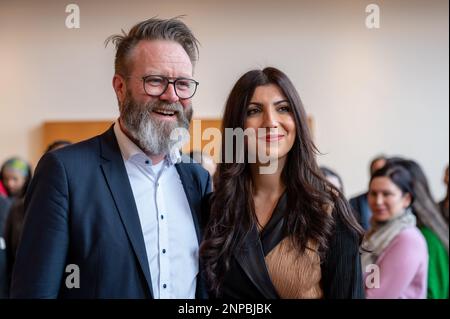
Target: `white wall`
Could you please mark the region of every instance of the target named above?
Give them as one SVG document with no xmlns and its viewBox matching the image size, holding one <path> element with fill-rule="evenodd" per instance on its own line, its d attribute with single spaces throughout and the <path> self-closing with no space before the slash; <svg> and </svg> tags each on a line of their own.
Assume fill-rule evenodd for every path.
<svg viewBox="0 0 450 319">
<path fill-rule="evenodd" d="M 448 0 L 392 0 L 388 1 L 346 0 L 280 0 L 276 1 L 248 0 L 208 1 L 204 0 L 90 1 L 0 1 L 0 161 L 15 154 L 28 158 L 35 164 L 40 155 L 40 125 L 47 120 L 110 119 L 119 115 L 111 84 L 114 51 L 112 46 L 105 49 L 103 43 L 106 37 L 123 29 L 127 30 L 136 22 L 155 15 L 163 18 L 186 14 L 185 22 L 192 28 L 202 44 L 196 77 L 201 83 L 194 102 L 196 117 L 220 117 L 229 90 L 240 75 L 249 69 L 273 65 L 285 71 L 297 86 L 307 110 L 315 119 L 317 145 L 324 155 L 318 160 L 342 173 L 348 196 L 366 188 L 368 162 L 375 154 L 401 155 L 417 159 L 425 169 L 437 198 L 443 195 L 444 187 L 441 181 L 444 167 L 449 161 L 449 79 Z M 68 3 L 77 3 L 81 11 L 81 29 L 67 29 L 65 8 Z M 381 11 L 381 29 L 366 29 L 366 6 L 371 3 L 379 4 Z"/>
</svg>

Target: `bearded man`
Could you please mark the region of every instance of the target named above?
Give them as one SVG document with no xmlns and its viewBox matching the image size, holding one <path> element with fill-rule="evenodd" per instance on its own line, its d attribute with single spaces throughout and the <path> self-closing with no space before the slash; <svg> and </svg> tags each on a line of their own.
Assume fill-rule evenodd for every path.
<svg viewBox="0 0 450 319">
<path fill-rule="evenodd" d="M 120 117 L 107 132 L 89 140 L 46 154 L 40 161 L 25 201 L 27 217 L 13 272 L 11 298 L 203 298 L 207 295 L 199 271 L 198 249 L 202 234 L 201 202 L 211 189 L 210 176 L 199 164 L 187 163 L 182 158 L 172 133 L 178 128 L 188 128 L 192 115 L 191 100 L 199 83 L 192 78 L 194 66 L 198 56 L 198 42 L 187 26 L 177 18 L 166 20 L 153 18 L 136 24 L 127 34 L 111 36 L 108 40 L 116 44 L 115 71 L 113 86 L 118 100 Z"/>
</svg>

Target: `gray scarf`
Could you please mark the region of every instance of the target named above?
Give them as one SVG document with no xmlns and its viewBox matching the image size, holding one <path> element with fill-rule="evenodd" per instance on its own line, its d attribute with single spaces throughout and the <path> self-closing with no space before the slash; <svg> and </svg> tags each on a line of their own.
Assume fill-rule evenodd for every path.
<svg viewBox="0 0 450 319">
<path fill-rule="evenodd" d="M 415 227 L 416 223 L 416 218 L 408 207 L 403 214 L 401 214 L 386 222 L 380 223 L 372 220 L 370 229 L 365 236 L 362 246 L 364 250 L 361 257 L 361 260 L 364 272 L 367 266 L 371 264 L 375 264 L 378 258 L 381 254 L 397 235 L 406 228 Z"/>
</svg>

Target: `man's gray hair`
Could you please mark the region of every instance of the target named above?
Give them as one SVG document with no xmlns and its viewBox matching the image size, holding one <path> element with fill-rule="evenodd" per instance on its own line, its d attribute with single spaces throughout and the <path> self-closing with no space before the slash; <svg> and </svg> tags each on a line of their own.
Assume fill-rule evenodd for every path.
<svg viewBox="0 0 450 319">
<path fill-rule="evenodd" d="M 130 71 L 128 60 L 130 53 L 140 40 L 167 40 L 179 43 L 184 49 L 188 55 L 193 67 L 198 59 L 199 52 L 198 48 L 199 42 L 185 23 L 180 20 L 181 16 L 169 19 L 161 19 L 153 18 L 140 22 L 131 28 L 128 34 L 122 30 L 122 34 L 112 35 L 105 40 L 105 46 L 111 41 L 116 47 L 115 65 L 115 73 L 124 76 L 128 76 Z"/>
</svg>

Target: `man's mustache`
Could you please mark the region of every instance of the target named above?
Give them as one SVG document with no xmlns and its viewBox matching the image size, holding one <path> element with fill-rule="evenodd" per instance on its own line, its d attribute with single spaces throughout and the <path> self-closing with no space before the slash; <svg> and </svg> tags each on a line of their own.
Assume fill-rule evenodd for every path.
<svg viewBox="0 0 450 319">
<path fill-rule="evenodd" d="M 151 112 L 155 110 L 163 110 L 176 112 L 179 114 L 184 114 L 184 110 L 183 106 L 179 103 L 174 103 L 170 104 L 162 102 L 154 103 L 155 102 L 151 103 L 148 103 L 147 108 L 149 112 Z"/>
<path fill-rule="evenodd" d="M 149 103 L 145 106 L 149 116 L 155 110 L 169 111 L 176 112 L 175 116 L 177 117 L 178 121 L 182 123 L 184 126 L 189 125 L 191 114 L 192 114 L 190 106 L 186 107 L 186 108 L 181 105 L 181 103 L 174 103 L 170 104 L 163 102 L 160 101 L 156 103 L 154 102 Z"/>
</svg>

